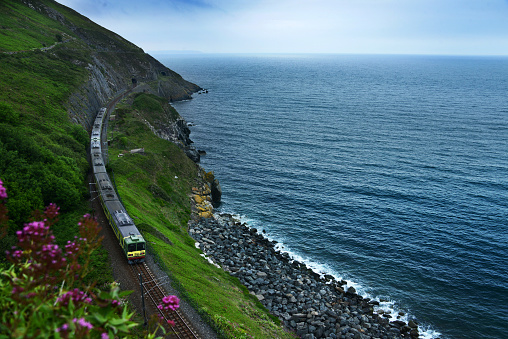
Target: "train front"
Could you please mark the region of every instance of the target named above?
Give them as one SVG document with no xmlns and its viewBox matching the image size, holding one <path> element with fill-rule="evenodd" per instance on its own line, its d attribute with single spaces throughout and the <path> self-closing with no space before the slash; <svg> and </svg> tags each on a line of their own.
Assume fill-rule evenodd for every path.
<svg viewBox="0 0 508 339">
<path fill-rule="evenodd" d="M 139 235 L 131 235 L 125 238 L 126 252 L 129 263 L 137 263 L 144 262 L 145 258 L 145 252 L 146 246 L 145 241 L 142 235 L 138 234 Z"/>
</svg>

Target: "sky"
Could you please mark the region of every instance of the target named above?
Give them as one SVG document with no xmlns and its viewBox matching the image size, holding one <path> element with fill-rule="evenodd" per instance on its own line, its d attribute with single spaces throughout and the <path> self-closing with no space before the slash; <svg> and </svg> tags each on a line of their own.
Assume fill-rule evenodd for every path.
<svg viewBox="0 0 508 339">
<path fill-rule="evenodd" d="M 56 0 L 60 3 L 72 8 L 104 27 L 118 34 L 142 48 L 147 52 L 166 51 L 197 51 L 205 53 L 331 53 L 364 54 L 424 54 L 447 55 L 508 55 L 508 0 Z"/>
</svg>

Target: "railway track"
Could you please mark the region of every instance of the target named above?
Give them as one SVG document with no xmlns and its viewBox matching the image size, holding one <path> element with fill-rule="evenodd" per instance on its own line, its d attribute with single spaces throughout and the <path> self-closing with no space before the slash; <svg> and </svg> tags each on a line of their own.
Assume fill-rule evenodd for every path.
<svg viewBox="0 0 508 339">
<path fill-rule="evenodd" d="M 165 295 L 165 293 L 158 280 L 153 275 L 148 267 L 145 263 L 135 264 L 130 266 L 137 276 L 141 276 L 142 286 L 142 292 L 146 300 L 150 300 L 157 309 L 158 305 L 162 304 L 162 300 Z M 158 310 L 160 314 L 164 319 L 166 324 L 169 319 L 176 324 L 173 326 L 166 326 L 167 332 L 169 338 L 179 338 L 183 339 L 192 338 L 201 339 L 196 332 L 182 314 L 178 310 L 172 311 Z"/>
</svg>

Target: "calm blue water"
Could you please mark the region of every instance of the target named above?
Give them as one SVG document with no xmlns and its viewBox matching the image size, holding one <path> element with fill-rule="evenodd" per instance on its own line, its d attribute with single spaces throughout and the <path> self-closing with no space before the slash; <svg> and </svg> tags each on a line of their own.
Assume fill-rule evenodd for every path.
<svg viewBox="0 0 508 339">
<path fill-rule="evenodd" d="M 286 249 L 319 269 L 348 280 L 364 294 L 390 300 L 384 304 L 407 312 L 418 320 L 427 336 L 457 338 L 507 338 L 508 331 L 508 58 L 403 56 L 278 55 L 244 56 L 176 55 L 158 58 L 166 65 L 211 92 L 174 105 L 186 120 L 195 123 L 191 136 L 197 147 L 209 153 L 202 160 L 203 168 L 214 171 L 223 188 L 223 211 L 242 215 L 252 226 L 265 229 L 270 238 L 281 241 Z"/>
</svg>

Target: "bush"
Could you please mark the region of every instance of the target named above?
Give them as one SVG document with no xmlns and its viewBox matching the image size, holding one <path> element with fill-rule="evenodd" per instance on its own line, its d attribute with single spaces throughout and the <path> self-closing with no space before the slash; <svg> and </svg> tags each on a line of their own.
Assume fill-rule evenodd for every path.
<svg viewBox="0 0 508 339">
<path fill-rule="evenodd" d="M 80 237 L 70 241 L 62 248 L 57 245 L 50 229 L 58 220 L 59 208 L 51 203 L 43 213 L 35 212 L 33 221 L 25 225 L 23 229 L 15 233 L 19 244 L 6 253 L 11 265 L 0 271 L 0 337 L 5 338 L 31 337 L 78 338 L 110 338 L 130 336 L 133 328 L 140 325 L 132 320 L 133 313 L 129 313 L 126 304 L 122 301 L 132 291 L 120 292 L 118 284 L 112 283 L 108 292 L 94 288 L 94 284 L 86 285 L 82 282 L 89 272 L 91 254 L 99 247 L 102 240 L 97 223 L 90 215 L 85 215 L 78 224 Z M 0 237 L 5 237 L 8 223 L 7 210 L 3 202 L 8 198 L 6 189 L 0 179 Z M 179 301 L 175 296 L 166 296 L 158 309 L 176 309 Z M 147 338 L 153 338 L 155 334 L 147 334 Z"/>
<path fill-rule="evenodd" d="M 3 102 L 0 102 L 0 121 L 2 121 L 12 125 L 17 125 L 19 122 L 19 113 L 12 108 L 12 106 L 7 103 Z"/>
</svg>

